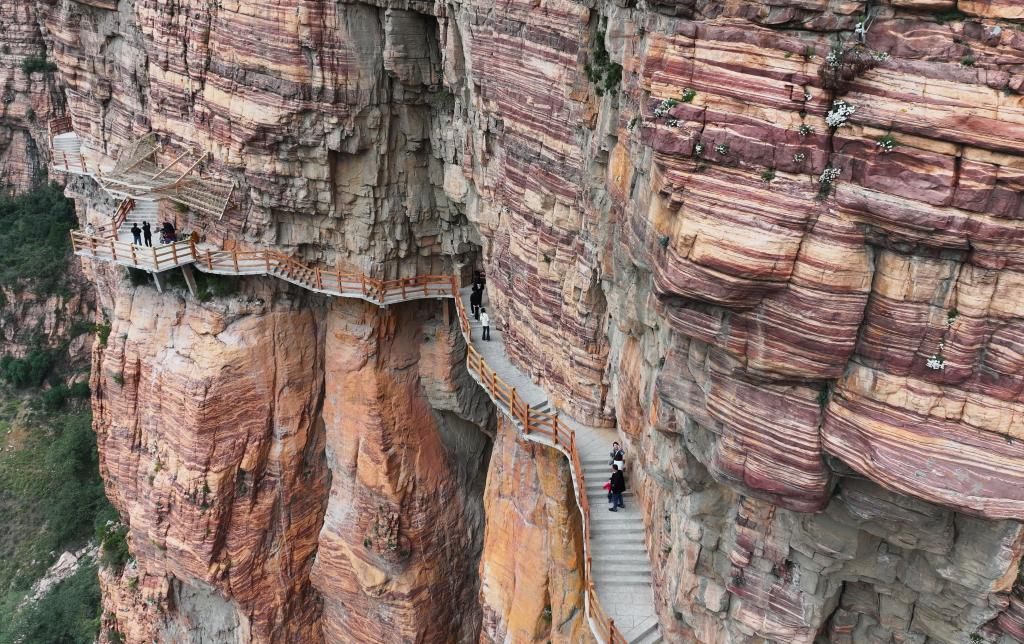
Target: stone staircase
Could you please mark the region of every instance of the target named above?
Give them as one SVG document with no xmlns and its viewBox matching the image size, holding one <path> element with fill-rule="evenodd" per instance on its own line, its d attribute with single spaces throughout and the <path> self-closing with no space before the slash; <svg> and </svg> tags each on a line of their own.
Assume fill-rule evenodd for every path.
<svg viewBox="0 0 1024 644">
<path fill-rule="evenodd" d="M 602 487 L 611 475 L 608 454 L 610 443 L 602 441 L 598 444 L 581 444 L 582 461 L 591 511 L 591 551 L 594 579 L 602 605 L 615 622 L 629 642 L 647 644 L 661 641 L 657 618 L 654 612 L 651 569 L 645 543 L 645 530 L 640 510 L 629 484 L 629 457 L 627 453 L 627 489 L 622 496 L 625 507 L 613 512 L 608 511 L 607 493 Z"/>
<path fill-rule="evenodd" d="M 137 223 L 141 229 L 144 222 L 149 222 L 152 230 L 155 244 L 159 235 L 157 222 L 159 217 L 159 202 L 152 200 L 136 199 L 134 208 L 128 212 L 127 216 L 118 229 L 118 239 L 128 242 L 132 241 L 131 229 L 132 225 Z"/>
<path fill-rule="evenodd" d="M 75 174 L 91 174 L 87 167 L 82 154 L 80 139 L 75 132 L 66 132 L 52 137 L 52 163 L 55 170 Z"/>
</svg>

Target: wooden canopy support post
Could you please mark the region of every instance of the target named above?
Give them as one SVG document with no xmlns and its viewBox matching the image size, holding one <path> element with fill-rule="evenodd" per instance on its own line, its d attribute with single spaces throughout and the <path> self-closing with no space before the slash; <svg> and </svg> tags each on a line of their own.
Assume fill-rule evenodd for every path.
<svg viewBox="0 0 1024 644">
<path fill-rule="evenodd" d="M 440 301 L 442 306 L 443 316 L 443 323 L 446 330 L 450 325 L 450 307 L 447 298 L 441 298 Z"/>
<path fill-rule="evenodd" d="M 192 297 L 198 300 L 197 287 L 191 265 L 187 264 L 183 264 L 180 268 Z"/>
<path fill-rule="evenodd" d="M 152 272 L 154 283 L 156 288 L 159 293 L 164 293 L 164 286 L 163 279 L 160 273 L 156 272 Z"/>
</svg>

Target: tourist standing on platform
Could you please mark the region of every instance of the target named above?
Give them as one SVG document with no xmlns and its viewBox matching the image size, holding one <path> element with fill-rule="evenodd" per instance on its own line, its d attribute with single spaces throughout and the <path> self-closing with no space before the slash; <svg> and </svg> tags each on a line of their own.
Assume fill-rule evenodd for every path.
<svg viewBox="0 0 1024 644">
<path fill-rule="evenodd" d="M 624 508 L 623 497 L 623 493 L 625 490 L 625 481 L 623 473 L 619 470 L 618 466 L 613 464 L 612 466 L 612 474 L 609 480 L 610 484 L 610 491 L 611 495 L 609 511 L 616 512 L 618 508 Z"/>
<path fill-rule="evenodd" d="M 490 330 L 489 317 L 487 313 L 485 308 L 481 307 L 480 310 L 480 317 L 479 317 L 482 327 L 483 332 L 482 339 L 488 341 L 490 340 Z"/>
<path fill-rule="evenodd" d="M 131 232 L 133 237 L 133 243 L 136 245 L 141 245 L 142 243 L 141 234 L 142 236 L 142 230 L 137 223 L 133 223 L 131 228 Z"/>
<path fill-rule="evenodd" d="M 142 227 L 145 246 L 150 247 L 152 246 L 152 231 L 149 222 L 145 221 Z"/>
<path fill-rule="evenodd" d="M 470 299 L 471 307 L 471 312 L 476 320 L 480 320 L 480 310 L 482 303 L 482 297 L 483 291 L 474 283 L 472 287 L 472 291 Z"/>
</svg>

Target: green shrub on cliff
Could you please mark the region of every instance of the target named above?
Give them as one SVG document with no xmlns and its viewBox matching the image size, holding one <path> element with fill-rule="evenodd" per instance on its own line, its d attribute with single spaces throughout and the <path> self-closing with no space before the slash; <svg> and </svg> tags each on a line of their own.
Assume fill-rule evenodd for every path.
<svg viewBox="0 0 1024 644">
<path fill-rule="evenodd" d="M 59 70 L 56 64 L 47 60 L 44 54 L 38 54 L 24 58 L 21 65 L 22 71 L 27 75 L 37 72 L 50 73 Z"/>
<path fill-rule="evenodd" d="M 609 93 L 613 95 L 617 94 L 622 75 L 622 65 L 612 61 L 605 45 L 605 39 L 606 33 L 605 29 L 606 21 L 602 19 L 601 27 L 595 35 L 593 46 L 584 69 L 588 79 L 595 87 L 595 93 L 599 96 Z"/>
<path fill-rule="evenodd" d="M 4 260 L 0 265 L 0 285 L 11 286 L 17 283 L 29 282 L 36 293 L 44 295 L 54 293 L 65 275 L 67 259 L 71 251 L 69 231 L 77 225 L 72 201 L 64 197 L 62 188 L 55 184 L 47 183 L 19 196 L 0 195 L 0 255 Z"/>
</svg>

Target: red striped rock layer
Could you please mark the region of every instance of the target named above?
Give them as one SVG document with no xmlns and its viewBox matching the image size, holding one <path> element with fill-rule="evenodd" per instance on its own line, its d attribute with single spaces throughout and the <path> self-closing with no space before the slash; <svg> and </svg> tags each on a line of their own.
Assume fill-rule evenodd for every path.
<svg viewBox="0 0 1024 644">
<path fill-rule="evenodd" d="M 840 87 L 843 99 L 858 108 L 833 137 L 822 118 L 835 95 L 819 73 L 828 45 L 824 33 L 780 34 L 725 12 L 719 19 L 681 23 L 676 30 L 652 34 L 637 76 L 638 125 L 621 129 L 649 195 L 624 204 L 623 233 L 630 263 L 649 269 L 660 313 L 675 330 L 737 360 L 734 377 L 753 380 L 761 389 L 794 380 L 822 390 L 824 380 L 839 378 L 820 439 L 798 404 L 773 404 L 772 421 L 758 420 L 753 434 L 778 436 L 778 442 L 757 444 L 751 451 L 778 466 L 773 483 L 754 475 L 745 476 L 744 489 L 793 509 L 825 502 L 830 478 L 821 472 L 821 459 L 802 450 L 815 444 L 890 488 L 986 517 L 1024 518 L 1024 454 L 1019 441 L 1021 314 L 1014 305 L 1024 232 L 1018 210 L 1024 112 L 1013 86 L 1019 80 L 1014 62 L 1024 55 L 1024 37 L 1012 26 L 984 20 L 945 24 L 888 8 L 876 16 L 866 44 L 888 54 L 870 70 Z M 720 435 L 752 434 L 743 427 L 758 417 L 719 404 L 714 420 Z M 827 164 L 842 170 L 833 197 L 821 202 L 814 179 Z M 686 87 L 697 91 L 695 97 L 656 117 L 662 99 L 680 97 Z M 724 442 L 718 440 L 714 470 L 727 480 L 743 480 L 722 465 Z M 889 133 L 899 142 L 893 152 L 884 153 L 875 140 Z M 807 427 L 808 440 L 789 438 L 793 424 Z M 803 466 L 781 457 L 788 441 Z M 940 353 L 946 367 L 932 370 L 926 363 Z M 649 155 L 653 162 L 650 172 L 637 165 Z M 973 67 L 962 64 L 963 55 L 973 55 Z M 704 393 L 708 414 L 715 399 Z"/>
<path fill-rule="evenodd" d="M 488 415 L 458 358 L 461 336 L 447 332 L 437 303 L 394 307 L 383 316 L 376 307 L 353 301 L 318 302 L 270 290 L 273 283 L 256 281 L 241 295 L 202 306 L 143 287 L 122 291 L 111 301 L 112 329 L 107 347 L 97 347 L 94 410 L 104 478 L 111 498 L 130 527 L 130 546 L 139 566 L 105 582 L 108 623 L 134 642 L 168 638 L 223 618 L 224 632 L 241 641 L 384 641 L 389 638 L 462 641 L 480 631 L 476 576 L 483 534 L 482 489 L 490 441 L 480 429 Z M 121 270 L 100 268 L 96 280 L 115 289 Z"/>
<path fill-rule="evenodd" d="M 1024 516 L 1024 449 L 1020 440 L 1022 313 L 1020 307 L 1022 123 L 1020 61 L 1024 40 L 1000 3 L 962 3 L 956 8 L 984 18 L 938 22 L 929 3 L 909 1 L 876 6 L 866 46 L 886 53 L 873 68 L 839 86 L 840 96 L 858 109 L 834 134 L 823 120 L 836 95 L 819 72 L 834 36 L 824 29 L 852 27 L 850 13 L 820 14 L 826 3 L 678 3 L 686 18 L 647 18 L 645 44 L 621 43 L 642 53 L 623 81 L 630 99 L 615 122 L 622 151 L 612 154 L 617 215 L 614 286 L 607 289 L 613 325 L 610 362 L 612 403 L 645 479 L 639 482 L 658 570 L 656 590 L 664 627 L 680 641 L 811 641 L 822 632 L 832 641 L 966 641 L 973 632 L 1016 638 L 1014 588 L 1022 547 L 1019 522 Z M 827 166 L 841 169 L 834 191 L 820 191 L 818 178 Z M 631 38 L 631 14 L 608 28 L 613 37 Z M 888 134 L 899 144 L 886 154 L 877 141 Z M 681 102 L 656 117 L 669 97 Z M 690 102 L 681 101 L 687 88 L 697 91 Z M 944 368 L 927 366 L 937 356 Z"/>
<path fill-rule="evenodd" d="M 529 2 L 512 2 L 496 6 L 488 2 L 469 3 L 456 18 L 465 57 L 473 72 L 451 82 L 473 87 L 466 126 L 470 146 L 462 165 L 481 201 L 470 200 L 468 214 L 485 238 L 484 257 L 493 305 L 491 313 L 502 325 L 510 355 L 522 368 L 540 380 L 551 397 L 568 414 L 595 423 L 608 422 L 602 406 L 606 390 L 602 380 L 607 349 L 604 337 L 605 307 L 599 279 L 597 213 L 585 192 L 587 133 L 580 127 L 593 113 L 579 69 L 585 55 L 589 22 L 597 19 L 581 4 L 561 0 L 540 6 Z"/>
<path fill-rule="evenodd" d="M 175 296 L 163 297 L 148 288 L 138 288 L 106 301 L 112 306 L 111 332 L 107 347 L 98 347 L 93 381 L 94 413 L 103 474 L 108 493 L 131 530 L 131 547 L 144 576 L 142 589 L 150 587 L 149 577 L 207 583 L 227 599 L 248 628 L 237 635 L 244 639 L 320 639 L 319 600 L 308 579 L 323 514 L 329 476 L 323 460 L 324 438 L 317 425 L 323 375 L 322 334 L 313 312 L 283 303 L 271 307 L 258 300 L 206 308 L 185 303 Z M 157 606 L 149 606 L 149 621 L 159 618 Z M 128 613 L 125 622 L 139 617 Z"/>
<path fill-rule="evenodd" d="M 0 107 L 0 185 L 6 191 L 22 192 L 33 186 L 49 161 L 47 121 L 57 115 L 57 78 L 53 73 L 37 71 L 27 75 L 22 66 L 26 58 L 46 57 L 46 49 L 42 34 L 35 20 L 36 7 L 30 3 L 6 3 L 0 9 L 0 84 L 4 89 Z"/>
</svg>

